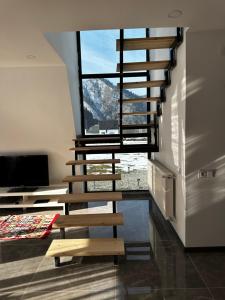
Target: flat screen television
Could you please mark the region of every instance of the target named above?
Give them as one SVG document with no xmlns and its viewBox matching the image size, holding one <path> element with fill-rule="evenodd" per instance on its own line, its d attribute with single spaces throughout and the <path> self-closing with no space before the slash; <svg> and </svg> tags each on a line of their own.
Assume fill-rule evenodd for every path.
<svg viewBox="0 0 225 300">
<path fill-rule="evenodd" d="M 0 156 L 0 187 L 31 187 L 48 186 L 49 184 L 48 159 L 48 155 L 12 155 L 8 156 Z"/>
</svg>

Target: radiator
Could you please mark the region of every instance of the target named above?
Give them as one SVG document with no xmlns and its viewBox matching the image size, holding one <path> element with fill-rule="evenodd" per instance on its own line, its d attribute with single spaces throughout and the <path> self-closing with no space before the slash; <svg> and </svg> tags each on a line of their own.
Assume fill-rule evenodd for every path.
<svg viewBox="0 0 225 300">
<path fill-rule="evenodd" d="M 168 169 L 156 160 L 149 160 L 148 173 L 148 181 L 149 189 L 153 197 L 161 212 L 166 219 L 175 220 L 175 181 L 176 179 L 174 174 Z"/>
</svg>

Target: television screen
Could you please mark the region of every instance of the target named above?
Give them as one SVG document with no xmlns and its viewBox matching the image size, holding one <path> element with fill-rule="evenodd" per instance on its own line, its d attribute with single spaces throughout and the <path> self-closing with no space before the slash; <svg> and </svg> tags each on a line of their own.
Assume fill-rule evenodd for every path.
<svg viewBox="0 0 225 300">
<path fill-rule="evenodd" d="M 20 155 L 18 156 L 0 156 L 0 187 L 4 187 L 33 186 L 45 186 L 49 185 L 48 162 L 48 155 Z"/>
</svg>

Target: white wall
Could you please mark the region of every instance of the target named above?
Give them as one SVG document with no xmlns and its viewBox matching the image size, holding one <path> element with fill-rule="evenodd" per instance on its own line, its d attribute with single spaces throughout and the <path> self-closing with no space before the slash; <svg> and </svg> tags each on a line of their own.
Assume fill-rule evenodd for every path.
<svg viewBox="0 0 225 300">
<path fill-rule="evenodd" d="M 224 116 L 225 106 L 224 96 L 225 92 L 224 72 L 225 68 L 225 31 L 212 31 L 198 32 L 187 31 L 185 40 L 178 50 L 178 64 L 172 73 L 172 84 L 167 90 L 167 100 L 163 107 L 163 113 L 160 123 L 160 152 L 155 154 L 155 158 L 175 173 L 177 177 L 176 190 L 176 222 L 172 223 L 180 238 L 186 247 L 206 247 L 225 246 L 225 223 L 224 219 L 225 203 L 225 140 L 224 136 L 225 120 Z M 216 178 L 198 179 L 199 169 L 216 169 Z"/>
<path fill-rule="evenodd" d="M 224 115 L 225 111 L 225 103 L 224 99 L 225 91 L 225 31 L 208 31 L 198 33 L 188 32 L 187 37 L 187 95 L 186 118 L 186 185 L 187 191 L 186 242 L 187 246 L 225 246 L 225 217 L 224 219 L 225 208 L 225 119 Z M 209 179 L 198 179 L 198 170 L 202 168 L 211 169 L 216 169 L 216 177 Z"/>
<path fill-rule="evenodd" d="M 176 220 L 172 224 L 177 232 L 184 245 L 185 243 L 185 102 L 186 92 L 185 88 L 186 66 L 186 42 L 184 37 L 184 41 L 179 48 L 177 55 L 178 64 L 172 72 L 171 85 L 166 92 L 166 101 L 162 107 L 163 109 L 162 116 L 159 123 L 159 135 L 160 139 L 159 146 L 160 146 L 159 153 L 155 153 L 154 157 L 169 169 L 176 175 Z"/>
<path fill-rule="evenodd" d="M 0 116 L 0 133 L 1 139 L 0 154 L 23 153 L 45 153 L 49 155 L 49 161 L 50 183 L 61 183 L 64 176 L 68 174 L 68 169 L 65 165 L 66 161 L 72 157 L 68 150 L 71 145 L 71 140 L 74 136 L 74 129 L 73 116 L 70 93 L 65 65 L 52 48 L 46 43 L 44 38 L 34 34 L 33 37 L 36 45 L 45 45 L 45 53 L 44 60 L 41 54 L 36 57 L 35 61 L 29 60 L 24 64 L 24 53 L 20 57 L 17 52 L 16 60 L 0 63 L 0 101 L 1 105 Z M 27 45 L 27 54 L 37 54 L 29 52 L 29 46 Z M 1 47 L 5 47 L 0 42 Z"/>
<path fill-rule="evenodd" d="M 65 64 L 67 71 L 70 90 L 71 97 L 72 101 L 74 118 L 75 131 L 76 135 L 81 134 L 81 125 L 80 106 L 79 85 L 78 68 L 78 64 L 77 45 L 75 32 L 63 32 L 59 33 L 46 33 L 45 35 L 50 44 L 51 44 L 62 59 Z"/>
</svg>

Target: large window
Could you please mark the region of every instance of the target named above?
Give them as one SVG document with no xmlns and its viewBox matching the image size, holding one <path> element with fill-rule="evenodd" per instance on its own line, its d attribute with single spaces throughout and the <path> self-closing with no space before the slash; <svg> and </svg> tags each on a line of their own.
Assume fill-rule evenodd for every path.
<svg viewBox="0 0 225 300">
<path fill-rule="evenodd" d="M 116 165 L 116 173 L 121 175 L 121 180 L 116 182 L 116 190 L 120 191 L 144 190 L 148 190 L 147 177 L 147 153 L 121 153 L 115 155 L 115 159 L 120 159 L 120 163 Z M 88 191 L 112 191 L 112 182 L 105 182 L 98 181 L 94 182 L 88 182 Z M 87 174 L 106 174 L 111 172 L 112 168 L 113 167 L 109 164 L 99 165 L 89 165 L 87 169 Z M 112 155 L 108 154 L 89 154 L 86 159 L 110 159 Z"/>
<path fill-rule="evenodd" d="M 81 76 L 82 84 L 82 104 L 83 116 L 82 120 L 83 134 L 87 135 L 106 134 L 119 134 L 118 122 L 119 102 L 119 90 L 117 86 L 119 82 L 119 73 L 117 72 L 117 64 L 119 61 L 119 54 L 116 50 L 116 41 L 119 37 L 119 30 L 99 30 L 95 31 L 84 31 L 80 33 L 80 45 L 81 67 L 82 72 Z M 129 51 L 124 53 L 124 61 L 129 62 L 146 61 L 146 51 Z M 124 33 L 124 38 L 146 37 L 146 29 L 126 29 Z M 124 98 L 137 98 L 146 96 L 146 89 L 124 90 Z M 146 111 L 146 103 L 139 103 L 132 105 L 124 105 L 124 112 Z M 124 119 L 124 124 L 146 123 L 146 116 L 126 116 Z M 129 77 L 125 77 L 124 82 L 135 81 L 142 81 L 146 80 L 146 72 L 135 72 L 133 75 L 129 74 Z"/>
<path fill-rule="evenodd" d="M 83 135 L 102 135 L 106 134 L 115 135 L 119 135 L 119 90 L 117 86 L 119 82 L 119 74 L 117 71 L 117 65 L 119 61 L 119 54 L 116 50 L 116 41 L 120 35 L 120 30 L 98 30 L 96 31 L 85 31 L 78 33 L 78 49 L 80 49 L 80 71 L 81 69 L 80 79 L 82 82 L 82 95 L 81 99 Z M 120 158 L 121 162 L 116 168 L 116 172 L 122 174 L 122 180 L 116 183 L 116 190 L 147 190 L 147 153 L 123 153 L 116 154 L 116 158 Z M 129 52 L 124 52 L 124 62 L 140 62 L 146 60 L 146 51 L 131 51 Z M 147 93 L 147 89 L 128 89 L 124 91 L 123 99 L 128 99 L 146 97 Z M 88 190 L 93 191 L 112 190 L 112 182 L 88 182 Z M 111 165 L 90 165 L 87 170 L 88 174 L 111 173 Z M 146 111 L 146 103 L 133 103 L 132 105 L 124 103 L 123 112 L 142 112 Z M 146 123 L 146 116 L 140 115 L 129 115 L 124 117 L 123 124 L 142 124 Z M 129 75 L 124 77 L 124 82 L 135 81 L 146 81 L 147 71 L 142 72 L 130 72 Z M 126 29 L 124 32 L 124 38 L 146 37 L 146 29 Z M 98 159 L 99 155 L 87 155 L 87 159 Z M 138 143 L 146 143 L 147 139 L 144 137 L 138 139 Z M 146 129 L 134 129 L 133 132 L 146 132 Z M 104 158 L 111 158 L 110 154 L 105 154 Z M 137 142 L 134 138 L 133 144 Z M 129 140 L 129 143 L 133 142 Z M 100 157 L 103 157 L 102 153 Z"/>
</svg>

